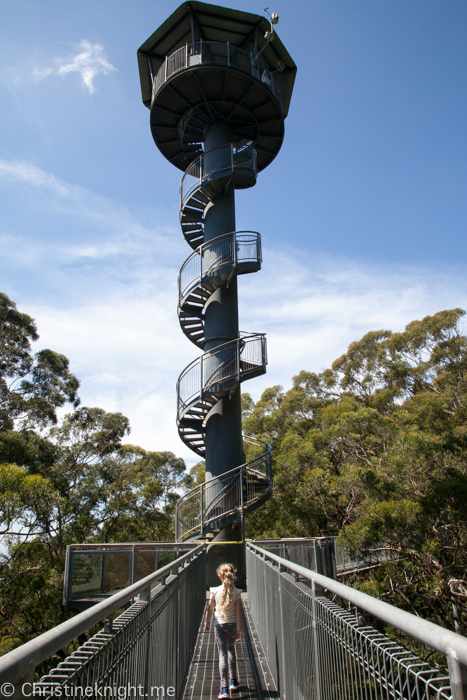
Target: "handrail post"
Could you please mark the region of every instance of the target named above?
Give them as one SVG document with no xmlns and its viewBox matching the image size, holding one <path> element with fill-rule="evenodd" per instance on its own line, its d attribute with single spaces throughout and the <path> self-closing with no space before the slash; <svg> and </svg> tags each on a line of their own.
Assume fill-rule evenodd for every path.
<svg viewBox="0 0 467 700">
<path fill-rule="evenodd" d="M 151 619 L 152 615 L 151 608 L 151 586 L 148 588 L 141 592 L 138 596 L 138 601 L 144 602 L 148 603 L 147 631 L 146 636 L 146 650 L 144 662 L 144 690 L 147 697 L 149 690 L 149 671 L 150 661 L 151 639 Z"/>
<path fill-rule="evenodd" d="M 185 68 L 189 67 L 188 66 L 188 43 L 186 43 L 185 60 Z"/>
<path fill-rule="evenodd" d="M 241 337 L 237 338 L 237 381 L 240 381 L 240 338 Z"/>
<path fill-rule="evenodd" d="M 314 578 L 311 579 L 312 599 L 312 621 L 313 647 L 315 678 L 316 700 L 321 700 L 321 685 L 320 670 L 318 646 L 318 639 L 316 615 L 316 595 L 317 591 Z"/>
<path fill-rule="evenodd" d="M 455 651 L 451 649 L 448 649 L 447 654 L 447 659 L 452 695 L 452 700 L 467 700 L 467 669 L 460 664 L 458 657 Z"/>
<path fill-rule="evenodd" d="M 229 46 L 230 42 L 228 40 L 227 43 L 227 65 L 230 66 L 230 50 Z"/>
<path fill-rule="evenodd" d="M 204 484 L 201 484 L 201 522 L 200 533 L 202 537 L 204 534 L 204 511 L 205 513 L 204 506 Z"/>
<path fill-rule="evenodd" d="M 165 75 L 164 82 L 168 81 L 167 80 L 167 70 L 168 56 L 166 56 L 165 63 Z"/>
<path fill-rule="evenodd" d="M 242 466 L 240 470 L 240 493 L 241 515 L 241 535 L 242 543 L 245 544 L 245 533 L 244 518 L 245 514 L 244 511 L 244 466 Z"/>
<path fill-rule="evenodd" d="M 203 371 L 204 355 L 202 355 L 200 359 L 200 397 L 202 397 L 203 391 Z"/>
<path fill-rule="evenodd" d="M 130 559 L 129 585 L 130 585 L 134 583 L 135 563 L 135 545 L 133 545 L 131 550 Z"/>
<path fill-rule="evenodd" d="M 204 245 L 201 245 L 199 250 L 200 250 L 199 254 L 200 260 L 200 283 L 202 282 L 203 272 L 204 252 Z"/>
</svg>

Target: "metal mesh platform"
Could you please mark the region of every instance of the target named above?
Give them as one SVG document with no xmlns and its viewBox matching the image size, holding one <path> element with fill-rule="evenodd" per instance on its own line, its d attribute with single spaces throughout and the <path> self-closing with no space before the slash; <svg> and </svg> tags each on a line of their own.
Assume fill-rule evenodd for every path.
<svg viewBox="0 0 467 700">
<path fill-rule="evenodd" d="M 240 686 L 239 690 L 230 693 L 231 700 L 265 700 L 278 697 L 278 695 L 257 635 L 252 623 L 248 608 L 243 600 L 245 623 L 244 635 L 241 642 L 236 643 L 237 666 Z M 192 662 L 189 670 L 184 692 L 182 696 L 183 700 L 217 700 L 220 682 L 218 663 L 218 657 L 213 622 L 209 632 L 204 632 L 204 614 L 200 627 Z"/>
</svg>

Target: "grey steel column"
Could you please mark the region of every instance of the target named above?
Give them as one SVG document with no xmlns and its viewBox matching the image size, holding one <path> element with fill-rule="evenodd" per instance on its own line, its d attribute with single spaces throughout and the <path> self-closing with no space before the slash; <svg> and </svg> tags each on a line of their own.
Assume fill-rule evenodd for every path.
<svg viewBox="0 0 467 700">
<path fill-rule="evenodd" d="M 222 397 L 213 408 L 207 420 L 205 439 L 206 480 L 219 475 L 243 463 L 243 450 L 241 420 L 241 393 L 239 384 L 233 392 Z M 237 278 L 235 275 L 228 285 L 224 284 L 212 295 L 205 309 L 205 337 L 204 352 L 212 350 L 224 343 L 239 338 Z M 226 191 L 217 195 L 205 215 L 204 242 L 236 230 L 235 213 L 235 190 L 231 185 Z M 239 585 L 244 586 L 245 570 L 243 545 L 229 545 L 213 544 L 208 549 L 207 576 L 209 585 L 217 585 L 215 570 L 219 564 L 229 561 L 237 568 Z M 230 146 L 232 142 L 232 131 L 230 125 L 224 122 L 214 122 L 206 128 L 204 148 L 205 153 L 223 146 Z M 240 522 L 223 528 L 214 538 L 214 542 L 241 540 L 242 536 Z"/>
<path fill-rule="evenodd" d="M 225 396 L 214 406 L 206 425 L 206 479 L 217 476 L 237 466 L 242 463 L 241 398 L 239 385 L 232 393 Z M 205 310 L 205 352 L 212 350 L 226 342 L 239 337 L 238 310 L 237 279 L 234 275 L 229 285 L 224 284 L 212 295 Z M 205 242 L 224 234 L 235 231 L 235 190 L 231 185 L 226 192 L 217 195 L 205 215 L 204 238 Z M 205 135 L 205 153 L 223 146 L 229 146 L 232 142 L 232 131 L 230 125 L 224 122 L 214 122 L 207 127 Z"/>
</svg>

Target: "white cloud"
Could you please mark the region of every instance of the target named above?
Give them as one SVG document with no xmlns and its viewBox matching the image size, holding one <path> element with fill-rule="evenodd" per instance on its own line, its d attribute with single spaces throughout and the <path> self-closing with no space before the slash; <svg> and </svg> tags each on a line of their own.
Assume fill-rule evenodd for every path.
<svg viewBox="0 0 467 700">
<path fill-rule="evenodd" d="M 16 245 L 6 245 L 12 238 L 10 233 L 0 231 L 0 238 L 5 243 L 3 252 L 18 259 L 22 256 L 41 265 L 43 257 L 62 264 L 85 260 L 94 261 L 126 255 L 125 260 L 130 256 L 157 251 L 158 258 L 167 261 L 175 250 L 183 248 L 182 236 L 174 234 L 176 228 L 174 215 L 174 225 L 167 225 L 159 212 L 148 212 L 151 225 L 147 225 L 125 207 L 115 201 L 96 194 L 82 187 L 66 182 L 27 161 L 0 159 L 0 183 L 7 187 L 26 186 L 30 197 L 28 209 L 30 213 L 37 210 L 48 215 L 51 221 L 39 239 L 28 238 L 30 231 L 25 232 L 25 238 L 16 234 Z M 21 191 L 21 201 L 24 208 L 25 190 Z M 137 274 L 138 270 L 134 267 L 132 274 Z"/>
<path fill-rule="evenodd" d="M 88 91 L 91 94 L 95 92 L 94 79 L 100 72 L 106 75 L 113 71 L 117 70 L 106 58 L 103 47 L 99 44 L 90 42 L 87 40 L 82 40 L 79 45 L 81 50 L 76 54 L 62 58 L 54 58 L 53 65 L 34 70 L 34 76 L 39 80 L 52 75 L 65 76 L 73 72 L 78 73 L 81 77 L 83 85 Z"/>
</svg>

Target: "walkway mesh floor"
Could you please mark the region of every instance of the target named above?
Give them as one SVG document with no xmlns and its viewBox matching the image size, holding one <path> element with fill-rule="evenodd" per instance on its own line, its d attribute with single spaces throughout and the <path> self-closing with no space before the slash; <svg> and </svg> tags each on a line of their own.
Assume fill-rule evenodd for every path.
<svg viewBox="0 0 467 700">
<path fill-rule="evenodd" d="M 217 700 L 220 683 L 217 648 L 215 640 L 213 621 L 209 632 L 204 632 L 204 625 L 205 615 L 203 615 L 193 658 L 188 675 L 182 700 Z M 253 659 L 250 658 L 247 642 L 247 634 L 251 641 L 255 635 L 255 631 L 251 627 L 251 619 L 246 608 L 245 613 L 245 632 L 241 642 L 235 643 L 240 690 L 229 693 L 232 700 L 265 700 L 276 696 L 275 687 L 271 687 L 272 680 L 263 667 L 263 663 L 259 663 L 257 645 L 253 643 Z"/>
</svg>

